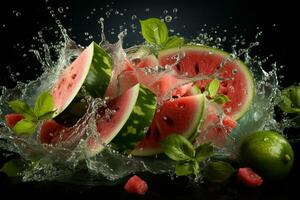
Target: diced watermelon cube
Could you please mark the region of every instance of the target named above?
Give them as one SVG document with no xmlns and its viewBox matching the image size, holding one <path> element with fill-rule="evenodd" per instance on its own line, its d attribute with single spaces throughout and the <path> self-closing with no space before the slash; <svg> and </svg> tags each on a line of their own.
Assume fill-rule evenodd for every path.
<svg viewBox="0 0 300 200">
<path fill-rule="evenodd" d="M 16 123 L 23 119 L 24 119 L 23 115 L 14 113 L 9 114 L 5 115 L 5 119 L 6 123 L 9 127 L 14 127 Z"/>
<path fill-rule="evenodd" d="M 239 168 L 237 175 L 237 177 L 238 181 L 242 183 L 247 187 L 257 187 L 262 185 L 263 183 L 263 179 L 250 168 Z"/>
<path fill-rule="evenodd" d="M 134 175 L 128 180 L 124 187 L 125 190 L 129 193 L 133 193 L 143 195 L 147 192 L 148 188 L 148 187 L 147 183 L 138 176 L 136 175 Z"/>
</svg>

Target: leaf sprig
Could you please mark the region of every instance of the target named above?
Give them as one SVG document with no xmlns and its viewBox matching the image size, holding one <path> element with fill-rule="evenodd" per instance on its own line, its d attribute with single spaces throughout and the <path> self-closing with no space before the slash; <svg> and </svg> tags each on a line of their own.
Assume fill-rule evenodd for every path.
<svg viewBox="0 0 300 200">
<path fill-rule="evenodd" d="M 161 20 L 157 18 L 148 18 L 150 19 L 142 20 L 140 21 L 142 34 L 145 40 L 149 43 L 156 46 L 161 49 L 165 49 L 182 46 L 184 43 L 184 39 L 181 37 L 175 36 L 171 36 L 169 37 L 168 29 L 166 23 Z"/>
<path fill-rule="evenodd" d="M 201 172 L 208 181 L 213 182 L 221 182 L 225 181 L 232 176 L 235 171 L 233 167 L 228 162 L 220 161 L 215 162 L 211 161 L 207 163 L 208 158 L 212 157 L 214 152 L 213 147 L 210 143 L 205 143 L 201 145 L 196 148 L 184 137 L 180 135 L 176 134 L 172 134 L 165 139 L 161 142 L 161 146 L 164 152 L 168 157 L 177 162 L 175 168 L 175 172 L 177 176 L 186 176 L 192 174 L 196 176 Z"/>
<path fill-rule="evenodd" d="M 54 108 L 54 101 L 52 95 L 48 92 L 43 92 L 37 99 L 33 108 L 30 107 L 25 101 L 21 100 L 17 100 L 9 101 L 8 104 L 13 111 L 24 116 L 24 119 L 23 119 L 16 123 L 16 124 L 13 128 L 16 133 L 19 134 L 28 134 L 30 135 L 34 133 L 38 124 L 39 121 L 53 118 L 53 114 L 55 113 Z"/>
<path fill-rule="evenodd" d="M 218 79 L 214 79 L 207 85 L 206 90 L 207 92 L 209 97 L 215 102 L 219 104 L 222 104 L 230 101 L 230 100 L 227 96 L 223 94 L 219 94 L 217 93 L 220 85 L 220 81 Z"/>
</svg>

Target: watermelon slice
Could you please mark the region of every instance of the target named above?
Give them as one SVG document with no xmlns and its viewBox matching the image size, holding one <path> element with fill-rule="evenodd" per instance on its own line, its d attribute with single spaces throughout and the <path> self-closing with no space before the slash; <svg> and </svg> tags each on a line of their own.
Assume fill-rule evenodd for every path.
<svg viewBox="0 0 300 200">
<path fill-rule="evenodd" d="M 74 61 L 63 71 L 58 80 L 51 89 L 50 93 L 51 93 L 54 99 L 54 110 L 56 110 L 54 116 L 56 116 L 66 109 L 76 96 L 83 85 L 84 85 L 86 91 L 91 95 L 95 97 L 103 97 L 106 89 L 110 81 L 111 67 L 111 60 L 109 56 L 100 46 L 93 42 L 79 55 L 79 57 Z"/>
<path fill-rule="evenodd" d="M 183 97 L 167 101 L 159 108 L 155 114 L 154 119 L 144 138 L 138 143 L 136 147 L 131 153 L 132 155 L 139 156 L 150 156 L 156 154 L 163 152 L 160 147 L 160 141 L 164 139 L 168 136 L 172 134 L 179 134 L 189 139 L 194 138 L 202 124 L 206 107 L 207 102 L 206 97 L 202 94 L 198 95 Z"/>
<path fill-rule="evenodd" d="M 223 107 L 225 113 L 235 120 L 240 119 L 249 108 L 251 104 L 254 94 L 254 84 L 253 77 L 247 66 L 239 60 L 230 60 L 230 55 L 223 51 L 209 47 L 203 46 L 187 46 L 179 49 L 177 48 L 170 49 L 159 52 L 158 56 L 160 65 L 164 66 L 167 65 L 175 65 L 174 68 L 179 74 L 187 73 L 189 77 L 194 77 L 196 75 L 202 75 L 204 76 L 211 75 L 220 69 L 219 75 L 222 80 L 218 93 L 227 95 L 230 100 L 230 102 L 225 103 Z M 194 82 L 203 90 L 210 80 L 203 80 Z M 184 55 L 180 61 L 176 65 L 176 55 L 180 55 Z"/>
</svg>

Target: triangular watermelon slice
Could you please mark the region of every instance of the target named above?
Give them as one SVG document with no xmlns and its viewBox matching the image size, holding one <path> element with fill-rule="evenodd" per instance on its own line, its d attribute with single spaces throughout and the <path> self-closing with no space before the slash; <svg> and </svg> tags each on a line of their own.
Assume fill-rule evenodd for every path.
<svg viewBox="0 0 300 200">
<path fill-rule="evenodd" d="M 200 128 L 203 122 L 207 105 L 207 101 L 205 95 L 199 93 L 198 95 L 183 97 L 167 101 L 159 108 L 155 114 L 154 119 L 151 126 L 143 139 L 138 143 L 136 147 L 131 153 L 132 155 L 139 156 L 149 156 L 157 154 L 162 152 L 162 149 L 160 147 L 160 142 L 168 136 L 172 134 L 179 134 L 189 139 L 193 139 L 197 135 Z"/>
</svg>

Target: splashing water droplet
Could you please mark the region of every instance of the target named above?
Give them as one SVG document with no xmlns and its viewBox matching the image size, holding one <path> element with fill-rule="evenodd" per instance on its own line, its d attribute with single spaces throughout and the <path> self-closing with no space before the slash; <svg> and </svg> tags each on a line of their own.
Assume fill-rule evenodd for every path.
<svg viewBox="0 0 300 200">
<path fill-rule="evenodd" d="M 173 13 L 177 13 L 178 11 L 178 9 L 177 8 L 173 8 Z"/>
<path fill-rule="evenodd" d="M 64 11 L 63 7 L 59 7 L 58 10 L 59 13 L 63 13 Z"/>
<path fill-rule="evenodd" d="M 145 11 L 148 12 L 151 10 L 148 8 L 146 8 Z"/>
<path fill-rule="evenodd" d="M 171 22 L 172 20 L 172 16 L 168 15 L 165 17 L 165 21 L 167 22 Z"/>
<path fill-rule="evenodd" d="M 133 20 L 137 19 L 137 16 L 136 15 L 132 15 L 131 18 Z"/>
<path fill-rule="evenodd" d="M 168 14 L 168 10 L 164 10 L 163 13 L 164 14 Z"/>
</svg>

